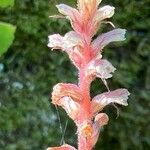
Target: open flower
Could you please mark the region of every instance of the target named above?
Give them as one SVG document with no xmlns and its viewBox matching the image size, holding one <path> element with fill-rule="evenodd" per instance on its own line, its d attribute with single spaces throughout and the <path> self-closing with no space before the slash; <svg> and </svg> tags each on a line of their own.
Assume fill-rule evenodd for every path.
<svg viewBox="0 0 150 150">
<path fill-rule="evenodd" d="M 53 87 L 52 98 L 52 103 L 57 105 L 59 103 L 58 101 L 62 98 L 66 96 L 69 97 L 71 97 L 73 100 L 78 102 L 81 101 L 82 97 L 80 93 L 80 90 L 78 86 L 74 84 L 66 83 L 59 83 Z"/>
<path fill-rule="evenodd" d="M 99 51 L 103 51 L 101 50 L 107 45 L 112 42 L 119 41 L 123 41 L 125 40 L 125 36 L 126 30 L 124 29 L 115 29 L 111 31 L 103 34 L 99 36 L 92 42 L 92 46 L 95 52 L 93 52 L 97 55 Z"/>
<path fill-rule="evenodd" d="M 77 119 L 80 107 L 80 104 L 79 104 L 82 99 L 82 97 L 80 93 L 80 90 L 78 86 L 74 84 L 70 84 L 60 83 L 56 85 L 55 85 L 53 89 L 52 96 L 52 103 L 56 105 L 60 106 L 65 109 L 65 110 L 70 117 L 74 120 L 76 120 Z"/>
<path fill-rule="evenodd" d="M 60 4 L 55 6 L 57 7 L 59 12 L 65 16 L 66 16 L 66 18 L 70 20 L 72 26 L 75 31 L 79 31 L 80 32 L 79 30 L 81 25 L 81 19 L 82 21 L 81 16 L 78 10 L 69 6 L 65 4 Z"/>
<path fill-rule="evenodd" d="M 105 59 L 97 58 L 99 59 L 93 59 L 88 65 L 86 72 L 87 76 L 90 76 L 94 78 L 97 77 L 101 78 L 103 81 L 103 79 L 107 79 L 112 77 L 112 73 L 116 70 L 110 62 Z"/>
<path fill-rule="evenodd" d="M 130 94 L 127 89 L 119 89 L 112 91 L 103 93 L 96 96 L 92 99 L 92 104 L 93 112 L 96 113 L 102 110 L 105 106 L 110 104 L 111 103 L 115 103 L 126 106 L 128 105 L 127 101 L 128 97 Z"/>
<path fill-rule="evenodd" d="M 49 47 L 53 49 L 61 49 L 61 50 L 66 52 L 69 56 L 72 61 L 77 68 L 79 68 L 80 67 L 82 62 L 81 62 L 83 58 L 82 47 L 83 47 L 83 43 L 82 39 L 79 34 L 73 31 L 71 31 L 67 33 L 64 37 L 58 34 L 54 34 L 49 36 L 49 40 L 48 47 Z"/>
</svg>

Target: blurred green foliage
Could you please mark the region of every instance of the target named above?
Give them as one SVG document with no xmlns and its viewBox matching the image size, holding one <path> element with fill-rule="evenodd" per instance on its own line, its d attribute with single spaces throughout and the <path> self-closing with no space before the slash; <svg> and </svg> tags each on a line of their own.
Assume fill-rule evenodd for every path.
<svg viewBox="0 0 150 150">
<path fill-rule="evenodd" d="M 12 25 L 7 23 L 1 22 L 0 23 L 0 38 L 1 36 L 0 41 L 0 57 L 5 51 L 6 53 L 6 51 L 10 45 L 11 45 L 14 38 L 15 28 L 16 27 Z"/>
<path fill-rule="evenodd" d="M 0 23 L 0 56 L 5 52 L 6 52 L 12 43 L 14 38 L 15 28 L 16 30 L 15 26 L 12 25 L 7 23 L 1 22 Z M 13 6 L 14 2 L 14 0 L 0 0 L 0 8 L 4 8 L 6 7 Z"/>
<path fill-rule="evenodd" d="M 14 0 L 0 0 L 0 7 L 4 8 L 7 7 L 15 5 L 14 4 Z"/>
<path fill-rule="evenodd" d="M 76 1 L 70 0 L 16 0 L 15 7 L 8 10 L 0 11 L 0 16 L 1 20 L 17 25 L 16 39 L 13 45 L 6 54 L 0 58 L 0 149 L 5 150 L 43 150 L 50 146 L 58 145 L 61 140 L 61 133 L 59 129 L 59 124 L 55 107 L 50 102 L 50 95 L 53 85 L 59 82 L 77 82 L 77 71 L 70 62 L 66 54 L 58 51 L 51 52 L 47 47 L 47 35 L 55 33 L 59 33 L 63 34 L 71 30 L 70 23 L 66 20 L 49 19 L 48 16 L 58 13 L 54 5 L 63 2 L 74 6 Z M 150 104 L 149 100 L 150 94 L 150 46 L 149 42 L 150 34 L 150 25 L 149 12 L 150 0 L 123 0 L 103 0 L 102 5 L 106 4 L 110 4 L 116 7 L 116 15 L 111 19 L 117 27 L 124 28 L 128 30 L 126 43 L 115 43 L 108 46 L 104 49 L 104 57 L 111 61 L 117 69 L 112 79 L 108 81 L 112 90 L 121 87 L 127 88 L 131 93 L 128 107 L 119 107 L 120 111 L 120 116 L 116 120 L 116 111 L 113 106 L 109 106 L 104 110 L 111 117 L 108 125 L 102 129 L 99 141 L 94 150 L 150 150 L 150 129 L 149 125 L 150 121 Z M 69 119 L 68 125 L 65 135 L 65 142 L 76 146 L 76 131 L 74 123 Z M 91 96 L 106 90 L 101 81 L 98 79 L 92 83 Z M 61 108 L 59 109 L 63 130 L 68 117 Z M 108 25 L 102 25 L 103 31 L 113 29 Z"/>
</svg>

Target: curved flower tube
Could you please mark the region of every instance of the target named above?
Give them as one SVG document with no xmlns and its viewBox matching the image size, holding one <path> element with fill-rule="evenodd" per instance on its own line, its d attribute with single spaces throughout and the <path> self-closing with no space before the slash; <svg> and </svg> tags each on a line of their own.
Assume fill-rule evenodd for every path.
<svg viewBox="0 0 150 150">
<path fill-rule="evenodd" d="M 128 97 L 130 94 L 127 89 L 119 89 L 112 91 L 103 93 L 96 96 L 92 99 L 92 106 L 94 113 L 96 113 L 102 110 L 105 106 L 110 104 L 111 103 L 115 103 L 126 106 L 128 105 L 127 101 Z"/>
<path fill-rule="evenodd" d="M 99 36 L 92 42 L 92 46 L 95 51 L 96 55 L 100 50 L 101 52 L 103 48 L 107 45 L 112 42 L 120 41 L 124 41 L 125 40 L 125 36 L 126 30 L 124 29 L 115 29 L 111 31 L 103 34 Z"/>
<path fill-rule="evenodd" d="M 70 97 L 75 101 L 80 102 L 82 98 L 82 95 L 81 95 L 79 87 L 77 85 L 68 83 L 59 83 L 53 87 L 52 98 L 52 103 L 54 104 L 58 104 L 58 102 L 61 98 L 66 97 L 64 96 Z"/>
</svg>

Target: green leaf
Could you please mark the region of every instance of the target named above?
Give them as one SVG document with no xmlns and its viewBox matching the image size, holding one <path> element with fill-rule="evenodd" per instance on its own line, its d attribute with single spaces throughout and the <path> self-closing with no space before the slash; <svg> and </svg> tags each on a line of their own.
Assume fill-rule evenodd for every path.
<svg viewBox="0 0 150 150">
<path fill-rule="evenodd" d="M 14 0 L 0 0 L 0 7 L 4 8 L 7 7 L 11 6 L 11 8 L 14 4 Z"/>
<path fill-rule="evenodd" d="M 2 22 L 0 22 L 0 56 L 5 52 L 6 52 L 8 48 L 9 48 L 12 43 L 14 38 L 14 34 L 16 29 L 16 27 L 10 24 Z"/>
</svg>

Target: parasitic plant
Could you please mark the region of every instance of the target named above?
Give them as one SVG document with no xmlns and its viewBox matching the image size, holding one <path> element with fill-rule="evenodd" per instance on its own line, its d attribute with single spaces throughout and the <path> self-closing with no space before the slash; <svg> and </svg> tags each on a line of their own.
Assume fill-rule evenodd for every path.
<svg viewBox="0 0 150 150">
<path fill-rule="evenodd" d="M 97 142 L 102 125 L 103 126 L 107 124 L 109 119 L 106 113 L 101 112 L 105 106 L 110 104 L 115 103 L 127 106 L 127 101 L 129 94 L 128 89 L 119 89 L 110 91 L 108 86 L 106 80 L 107 79 L 112 77 L 112 73 L 116 70 L 114 66 L 107 60 L 102 58 L 102 52 L 104 47 L 108 44 L 112 42 L 119 41 L 125 41 L 125 36 L 126 30 L 118 28 L 108 32 L 100 35 L 95 39 L 92 39 L 101 24 L 104 23 L 110 23 L 114 28 L 114 25 L 109 21 L 106 20 L 113 16 L 115 8 L 111 6 L 107 5 L 99 8 L 100 0 L 78 0 L 78 9 L 76 9 L 64 4 L 60 4 L 56 6 L 58 10 L 63 16 L 70 20 L 73 30 L 67 33 L 63 36 L 56 34 L 49 36 L 49 40 L 48 47 L 55 49 L 60 49 L 66 52 L 71 60 L 78 70 L 79 80 L 78 85 L 70 83 L 59 83 L 54 86 L 52 94 L 52 102 L 54 105 L 61 106 L 66 111 L 69 116 L 75 123 L 77 127 L 78 141 L 78 150 L 91 150 Z M 100 78 L 103 82 L 107 88 L 107 92 L 97 95 L 91 99 L 90 92 L 90 86 L 92 82 L 96 77 Z M 75 150 L 77 149 L 67 144 L 57 147 L 51 147 L 46 150 Z"/>
</svg>

